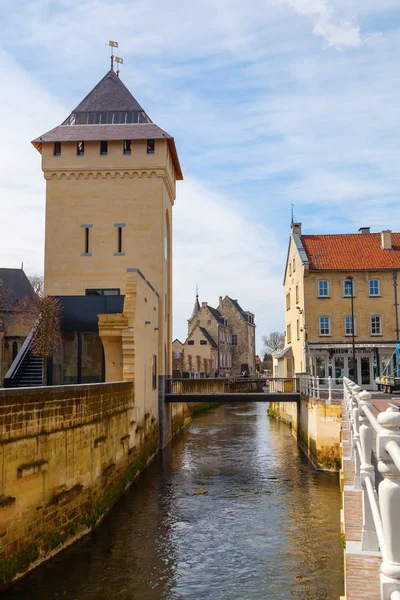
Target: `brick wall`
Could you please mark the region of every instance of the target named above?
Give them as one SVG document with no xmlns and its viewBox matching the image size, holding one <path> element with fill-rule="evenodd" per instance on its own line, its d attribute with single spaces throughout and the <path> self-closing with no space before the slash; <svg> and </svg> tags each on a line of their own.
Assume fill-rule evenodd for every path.
<svg viewBox="0 0 400 600">
<path fill-rule="evenodd" d="M 77 537 L 87 532 L 106 512 L 158 448 L 158 421 L 152 413 L 145 413 L 138 422 L 133 383 L 125 382 L 43 388 L 29 388 L 0 391 L 0 590 L 8 585 L 12 579 Z"/>
</svg>

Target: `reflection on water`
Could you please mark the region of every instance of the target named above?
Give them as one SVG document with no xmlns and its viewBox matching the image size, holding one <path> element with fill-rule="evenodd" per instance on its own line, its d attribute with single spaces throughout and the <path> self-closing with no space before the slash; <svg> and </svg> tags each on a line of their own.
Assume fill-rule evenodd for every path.
<svg viewBox="0 0 400 600">
<path fill-rule="evenodd" d="M 287 426 L 268 419 L 265 404 L 232 405 L 226 405 L 195 418 L 192 424 L 140 477 L 91 536 L 70 548 L 4 594 L 9 599 L 51 600 L 56 599 L 81 600 L 173 600 L 178 599 L 247 600 L 336 600 L 343 592 L 342 557 L 339 523 L 340 500 L 337 476 L 315 472 L 299 450 Z M 193 495 L 193 490 L 202 487 L 208 491 L 208 495 Z"/>
</svg>

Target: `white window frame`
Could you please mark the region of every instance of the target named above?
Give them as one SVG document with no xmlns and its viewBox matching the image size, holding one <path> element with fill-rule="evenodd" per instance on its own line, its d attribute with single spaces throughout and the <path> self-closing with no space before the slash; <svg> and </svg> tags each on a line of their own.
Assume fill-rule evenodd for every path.
<svg viewBox="0 0 400 600">
<path fill-rule="evenodd" d="M 318 280 L 318 297 L 321 298 L 325 298 L 329 297 L 329 281 L 327 280 Z M 321 294 L 321 284 L 326 284 L 326 294 Z M 324 287 L 323 285 L 322 287 Z"/>
<path fill-rule="evenodd" d="M 381 315 L 371 315 L 370 318 L 370 328 L 371 336 L 382 336 L 382 319 Z M 379 331 L 373 331 L 374 327 L 373 322 L 374 319 L 378 319 L 379 321 Z M 376 328 L 376 322 L 375 324 L 375 330 Z"/>
<path fill-rule="evenodd" d="M 231 345 L 234 346 L 238 346 L 238 334 L 232 334 L 232 338 L 231 338 L 232 340 Z M 234 341 L 235 339 L 235 343 Z"/>
<path fill-rule="evenodd" d="M 329 316 L 325 315 L 319 317 L 319 336 L 322 337 L 329 337 L 331 334 L 331 320 Z M 322 319 L 327 319 L 327 323 L 328 327 L 322 327 L 321 325 Z M 325 330 L 328 329 L 328 333 L 322 333 L 322 330 Z"/>
<path fill-rule="evenodd" d="M 353 336 L 353 331 L 349 330 L 351 329 L 347 327 L 347 319 L 352 319 L 352 315 L 346 315 L 344 319 L 344 335 L 347 336 Z M 356 317 L 354 317 L 353 327 L 354 329 L 354 337 L 356 334 Z"/>
<path fill-rule="evenodd" d="M 380 295 L 380 280 L 378 279 L 370 279 L 369 282 L 369 296 L 372 297 L 379 297 Z M 372 282 L 377 282 L 378 293 L 371 293 L 371 286 Z"/>
<path fill-rule="evenodd" d="M 343 282 L 343 297 L 350 298 L 355 296 L 355 290 L 354 279 L 352 280 L 346 280 L 346 278 Z M 346 294 L 346 286 L 348 290 L 349 288 L 350 293 Z M 352 290 L 352 294 L 351 292 Z"/>
</svg>

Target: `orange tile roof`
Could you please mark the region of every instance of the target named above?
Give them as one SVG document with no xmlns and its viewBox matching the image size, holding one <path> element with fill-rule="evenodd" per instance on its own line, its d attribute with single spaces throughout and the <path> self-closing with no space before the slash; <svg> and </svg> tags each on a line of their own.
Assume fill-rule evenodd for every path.
<svg viewBox="0 0 400 600">
<path fill-rule="evenodd" d="M 363 270 L 400 269 L 400 233 L 392 233 L 392 250 L 381 250 L 381 233 L 356 234 L 312 235 L 302 235 L 301 240 L 310 264 L 310 270 Z"/>
</svg>

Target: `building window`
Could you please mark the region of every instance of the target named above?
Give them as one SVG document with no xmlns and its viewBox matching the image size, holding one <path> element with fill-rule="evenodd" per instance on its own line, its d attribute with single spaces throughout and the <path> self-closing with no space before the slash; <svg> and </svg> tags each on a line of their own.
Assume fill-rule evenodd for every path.
<svg viewBox="0 0 400 600">
<path fill-rule="evenodd" d="M 297 320 L 296 326 L 297 336 L 297 340 L 301 339 L 300 338 L 300 323 L 298 318 Z"/>
<path fill-rule="evenodd" d="M 188 343 L 188 345 L 194 345 L 194 340 L 190 340 L 186 343 Z"/>
<path fill-rule="evenodd" d="M 299 287 L 300 286 L 296 285 L 295 292 L 296 306 L 299 302 Z"/>
<path fill-rule="evenodd" d="M 345 319 L 345 334 L 346 336 L 351 335 L 353 335 L 353 317 L 351 316 L 346 316 Z M 355 334 L 355 318 L 354 320 L 354 336 Z"/>
<path fill-rule="evenodd" d="M 155 140 L 153 139 L 148 139 L 147 142 L 147 154 L 154 154 L 155 152 Z"/>
<path fill-rule="evenodd" d="M 208 325 L 211 325 L 211 320 L 210 318 L 207 322 Z"/>
<path fill-rule="evenodd" d="M 119 295 L 120 293 L 120 289 L 114 288 L 110 288 L 108 289 L 86 289 L 85 294 L 88 296 L 104 296 Z"/>
<path fill-rule="evenodd" d="M 293 259 L 293 272 L 297 271 L 296 270 L 296 262 L 294 257 Z"/>
<path fill-rule="evenodd" d="M 286 340 L 289 345 L 291 342 L 291 326 L 289 323 L 287 326 L 287 340 Z"/>
<path fill-rule="evenodd" d="M 12 362 L 14 361 L 18 353 L 18 344 L 15 340 L 12 345 Z"/>
<path fill-rule="evenodd" d="M 79 156 L 83 156 L 84 154 L 84 142 L 82 141 L 78 141 L 77 144 L 77 155 Z"/>
<path fill-rule="evenodd" d="M 152 366 L 152 389 L 155 390 L 157 389 L 157 356 L 155 355 L 153 355 Z"/>
<path fill-rule="evenodd" d="M 382 335 L 381 321 L 381 317 L 376 315 L 372 315 L 374 316 L 371 316 L 371 335 Z"/>
<path fill-rule="evenodd" d="M 101 141 L 100 144 L 100 155 L 107 155 L 108 153 L 108 141 Z"/>
<path fill-rule="evenodd" d="M 118 233 L 118 237 L 117 252 L 120 253 L 122 252 L 122 227 L 118 227 L 117 229 Z"/>
<path fill-rule="evenodd" d="M 328 297 L 329 295 L 329 282 L 326 280 L 322 280 L 318 281 L 318 296 L 321 297 Z"/>
<path fill-rule="evenodd" d="M 286 310 L 290 310 L 290 293 L 289 291 L 286 295 Z"/>
<path fill-rule="evenodd" d="M 56 156 L 61 156 L 61 142 L 55 142 L 54 144 L 54 148 L 53 155 Z"/>
<path fill-rule="evenodd" d="M 354 279 L 348 280 L 345 279 L 343 283 L 343 291 L 344 297 L 352 297 L 352 295 L 354 296 Z"/>
<path fill-rule="evenodd" d="M 236 334 L 232 334 L 232 339 L 231 337 L 232 343 L 231 341 L 232 345 L 233 346 L 237 346 L 238 344 L 238 335 Z"/>
<path fill-rule="evenodd" d="M 131 155 L 131 140 L 124 140 L 123 145 L 123 154 L 126 155 Z"/>
<path fill-rule="evenodd" d="M 369 295 L 372 296 L 380 296 L 380 284 L 379 280 L 375 279 L 371 279 L 373 280 L 369 280 Z"/>
<path fill-rule="evenodd" d="M 200 340 L 200 345 L 207 345 L 207 341 L 205 340 Z"/>
<path fill-rule="evenodd" d="M 80 226 L 84 229 L 84 250 L 81 255 L 86 255 L 91 256 L 90 243 L 90 230 L 92 227 L 92 225 L 85 224 Z"/>
<path fill-rule="evenodd" d="M 319 319 L 319 335 L 322 336 L 330 336 L 330 317 L 326 316 L 321 316 Z"/>
</svg>

